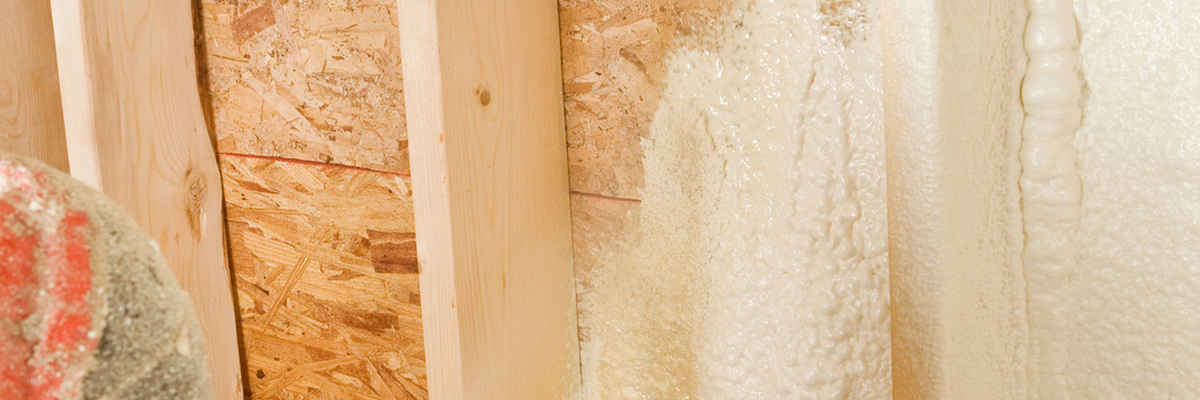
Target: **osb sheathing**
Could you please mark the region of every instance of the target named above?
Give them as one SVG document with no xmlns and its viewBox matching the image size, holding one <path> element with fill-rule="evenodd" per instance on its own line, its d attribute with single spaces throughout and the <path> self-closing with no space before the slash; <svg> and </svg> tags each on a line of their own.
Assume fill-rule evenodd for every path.
<svg viewBox="0 0 1200 400">
<path fill-rule="evenodd" d="M 416 252 L 409 181 L 406 177 L 352 168 L 253 157 L 225 155 L 221 160 L 230 241 L 250 386 L 254 398 L 365 398 L 398 399 L 427 398 Z"/>
<path fill-rule="evenodd" d="M 198 12 L 204 94 L 221 161 L 232 263 L 247 370 L 247 389 L 253 399 L 427 399 L 427 393 L 411 198 L 395 0 L 298 1 L 294 0 L 200 0 Z"/>
<path fill-rule="evenodd" d="M 202 0 L 200 14 L 212 119 L 219 152 L 277 156 L 404 173 L 409 169 L 408 157 L 395 0 Z"/>
</svg>

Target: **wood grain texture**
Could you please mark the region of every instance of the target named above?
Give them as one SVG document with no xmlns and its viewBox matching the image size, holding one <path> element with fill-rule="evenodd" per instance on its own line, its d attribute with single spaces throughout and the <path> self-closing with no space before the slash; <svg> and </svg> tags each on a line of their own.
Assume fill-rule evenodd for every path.
<svg viewBox="0 0 1200 400">
<path fill-rule="evenodd" d="M 396 14 L 396 0 L 305 1 L 253 0 L 199 0 L 204 60 L 214 128 L 220 152 L 275 156 L 353 166 L 407 174 L 409 168 Z"/>
<path fill-rule="evenodd" d="M 256 399 L 355 398 L 398 399 L 423 399 L 427 397 L 416 251 L 408 177 L 351 168 L 260 157 L 222 155 L 222 167 L 233 260 L 252 396 Z"/>
<path fill-rule="evenodd" d="M 562 399 L 578 387 L 578 350 L 572 277 L 567 177 L 561 96 L 557 9 L 555 1 L 515 0 L 480 2 L 464 0 L 415 0 L 401 2 L 400 21 L 415 200 L 418 253 L 422 264 L 421 287 L 431 394 L 440 399 Z"/>
<path fill-rule="evenodd" d="M 50 5 L 47 1 L 0 0 L 0 38 L 0 76 L 0 149 L 33 157 L 65 172 L 68 168 L 66 143 L 62 116 Z"/>
<path fill-rule="evenodd" d="M 156 240 L 181 285 L 195 303 L 208 348 L 208 359 L 217 398 L 226 399 L 242 397 L 240 361 L 231 290 L 225 250 L 220 180 L 197 89 L 191 6 L 189 2 L 148 0 L 104 1 L 53 0 L 52 7 L 59 64 L 71 66 L 60 71 L 63 76 L 64 115 L 69 116 L 66 133 L 68 142 L 89 144 L 70 149 L 71 171 L 79 179 L 100 187 Z"/>
</svg>

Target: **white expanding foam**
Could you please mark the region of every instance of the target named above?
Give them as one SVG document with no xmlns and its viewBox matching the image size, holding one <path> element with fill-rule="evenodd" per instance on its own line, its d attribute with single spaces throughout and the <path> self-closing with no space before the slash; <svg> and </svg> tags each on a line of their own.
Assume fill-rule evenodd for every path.
<svg viewBox="0 0 1200 400">
<path fill-rule="evenodd" d="M 880 40 L 877 31 L 878 5 L 871 1 L 762 0 L 737 2 L 718 30 L 671 56 L 665 90 L 645 144 L 645 186 L 638 221 L 640 237 L 631 238 L 628 246 L 605 256 L 587 288 L 581 288 L 581 328 L 588 332 L 582 345 L 584 385 L 588 398 L 811 399 L 891 399 L 890 336 L 882 116 Z"/>
<path fill-rule="evenodd" d="M 586 398 L 809 399 L 1159 399 L 1200 397 L 1200 100 L 1200 2 L 1176 0 L 879 1 L 835 0 L 738 0 L 716 31 L 699 35 L 671 56 L 663 95 L 644 147 L 645 184 L 633 234 L 606 251 L 580 294 L 583 382 Z"/>
<path fill-rule="evenodd" d="M 1048 55 L 1055 40 L 1071 39 L 1078 28 L 1080 75 L 1058 69 L 1063 76 L 1048 86 L 1062 86 L 1060 104 L 1079 94 L 1075 78 L 1082 76 L 1086 83 L 1081 100 L 1082 119 L 1076 134 L 1060 139 L 1075 148 L 1077 173 L 1056 165 L 1053 169 L 1064 181 L 1078 179 L 1078 192 L 1068 192 L 1066 185 L 1047 198 L 1063 201 L 1050 216 L 1031 214 L 1052 209 L 1027 206 L 1026 229 L 1036 218 L 1065 235 L 1049 234 L 1042 239 L 1062 241 L 1033 249 L 1037 236 L 1027 236 L 1027 249 L 1029 280 L 1032 327 L 1044 327 L 1034 335 L 1036 355 L 1042 358 L 1033 372 L 1040 399 L 1179 399 L 1200 397 L 1200 130 L 1200 25 L 1200 2 L 1161 0 L 1076 0 L 1073 5 L 1078 24 L 1059 16 L 1061 27 L 1041 43 L 1030 43 L 1030 52 L 1045 48 Z M 1078 223 L 1067 224 L 1067 201 L 1078 204 Z M 1061 15 L 1071 10 L 1072 2 L 1063 2 Z M 1067 227 L 1076 229 L 1071 236 L 1065 236 Z"/>
<path fill-rule="evenodd" d="M 1020 156 L 1022 169 L 1020 183 L 1025 238 L 1023 260 L 1029 295 L 1029 314 L 1036 317 L 1029 322 L 1033 363 L 1029 369 L 1030 382 L 1042 399 L 1065 398 L 1065 388 L 1061 382 L 1066 362 L 1062 343 L 1066 305 L 1053 295 L 1067 283 L 1070 275 L 1078 268 L 1078 235 L 1081 213 L 1081 189 L 1075 138 L 1081 122 L 1083 81 L 1080 71 L 1079 41 L 1072 0 L 1028 0 L 1029 16 L 1024 43 L 1029 59 L 1022 87 L 1022 97 L 1025 113 Z"/>
</svg>

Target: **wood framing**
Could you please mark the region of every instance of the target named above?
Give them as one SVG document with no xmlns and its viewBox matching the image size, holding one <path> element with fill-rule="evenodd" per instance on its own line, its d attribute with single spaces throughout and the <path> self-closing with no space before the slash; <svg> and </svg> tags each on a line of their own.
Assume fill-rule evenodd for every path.
<svg viewBox="0 0 1200 400">
<path fill-rule="evenodd" d="M 194 300 L 207 344 L 208 360 L 218 399 L 242 398 L 241 371 L 230 282 L 226 261 L 220 182 L 212 142 L 207 129 L 197 88 L 191 1 L 130 0 L 116 1 L 51 0 L 61 87 L 70 165 L 73 176 L 99 188 L 124 208 L 157 242 L 181 284 Z"/>
<path fill-rule="evenodd" d="M 5 39 L 0 41 L 0 149 L 36 158 L 63 171 L 68 170 L 67 155 L 58 85 L 50 7 L 49 2 L 20 0 L 0 0 L 0 37 Z"/>
<path fill-rule="evenodd" d="M 406 0 L 400 8 L 403 67 L 411 156 L 423 313 L 430 394 L 437 399 L 553 399 L 567 397 L 578 385 L 578 340 L 575 317 L 561 78 L 557 3 L 552 0 L 501 0 L 485 2 L 465 0 Z"/>
</svg>

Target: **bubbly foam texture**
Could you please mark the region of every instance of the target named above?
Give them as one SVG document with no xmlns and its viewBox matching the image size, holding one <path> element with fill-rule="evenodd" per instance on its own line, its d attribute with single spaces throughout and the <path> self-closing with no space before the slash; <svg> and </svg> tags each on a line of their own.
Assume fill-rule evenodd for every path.
<svg viewBox="0 0 1200 400">
<path fill-rule="evenodd" d="M 709 46 L 686 46 L 671 57 L 665 91 L 645 143 L 645 187 L 638 221 L 639 237 L 604 256 L 588 287 L 580 291 L 584 388 L 587 398 L 774 398 L 881 399 L 891 397 L 888 281 L 880 53 L 872 25 L 878 14 L 875 3 L 861 1 L 763 0 L 739 2 Z"/>
<path fill-rule="evenodd" d="M 1025 238 L 1023 257 L 1029 296 L 1029 314 L 1039 316 L 1030 321 L 1032 364 L 1029 369 L 1030 381 L 1041 398 L 1065 398 L 1065 387 L 1061 381 L 1066 364 L 1062 342 L 1064 305 L 1055 295 L 1078 267 L 1078 235 L 1081 215 L 1081 183 L 1075 137 L 1081 122 L 1083 81 L 1080 69 L 1079 41 L 1072 0 L 1028 0 L 1030 14 L 1025 35 L 1025 46 L 1029 61 L 1022 88 L 1022 97 L 1025 113 L 1020 156 L 1022 171 L 1020 182 Z"/>
<path fill-rule="evenodd" d="M 1200 105 L 1200 35 L 1195 22 L 1200 13 L 1200 2 L 1161 0 L 1076 0 L 1074 5 L 1079 29 L 1081 70 L 1086 80 L 1082 123 L 1074 139 L 1081 190 L 1080 220 L 1073 248 L 1061 250 L 1078 258 L 1076 268 L 1046 275 L 1044 284 L 1031 281 L 1032 299 L 1057 312 L 1032 313 L 1032 324 L 1058 328 L 1044 342 L 1055 346 L 1050 353 L 1061 370 L 1039 371 L 1041 399 L 1141 399 L 1196 398 L 1200 379 L 1200 299 L 1200 188 L 1195 177 L 1200 176 L 1200 124 L 1195 117 Z"/>
</svg>

